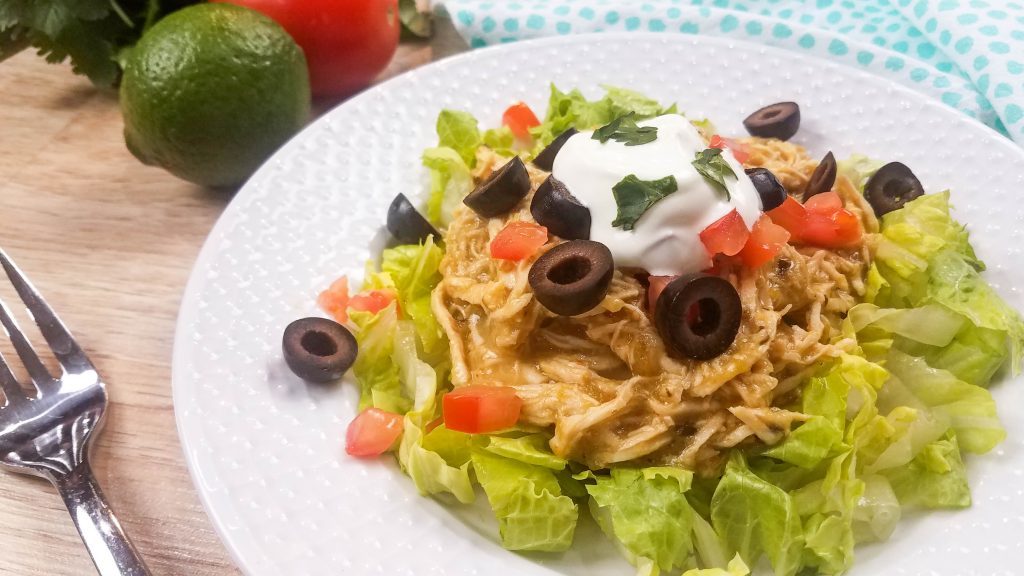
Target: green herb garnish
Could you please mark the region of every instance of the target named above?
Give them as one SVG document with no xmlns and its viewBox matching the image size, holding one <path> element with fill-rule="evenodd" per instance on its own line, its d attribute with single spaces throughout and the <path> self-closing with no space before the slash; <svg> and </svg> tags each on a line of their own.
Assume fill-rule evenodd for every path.
<svg viewBox="0 0 1024 576">
<path fill-rule="evenodd" d="M 625 115 L 616 118 L 606 125 L 594 131 L 592 138 L 604 143 L 611 139 L 629 146 L 641 145 L 654 141 L 657 137 L 657 127 L 638 127 L 636 121 L 636 115 L 631 112 Z"/>
<path fill-rule="evenodd" d="M 678 189 L 676 179 L 671 175 L 656 180 L 644 181 L 631 174 L 627 176 L 614 186 L 612 191 L 617 205 L 617 215 L 611 225 L 627 231 L 632 230 L 640 217 L 656 203 Z"/>
<path fill-rule="evenodd" d="M 725 193 L 727 200 L 732 198 L 726 186 L 725 177 L 730 176 L 737 178 L 736 174 L 731 167 L 722 156 L 722 150 L 717 148 L 708 148 L 697 153 L 692 163 L 695 169 L 711 184 Z"/>
</svg>

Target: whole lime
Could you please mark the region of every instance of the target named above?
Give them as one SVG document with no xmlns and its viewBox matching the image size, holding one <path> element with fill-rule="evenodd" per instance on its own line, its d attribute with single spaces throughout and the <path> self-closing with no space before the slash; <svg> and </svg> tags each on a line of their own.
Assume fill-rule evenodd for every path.
<svg viewBox="0 0 1024 576">
<path fill-rule="evenodd" d="M 229 4 L 199 4 L 172 13 L 149 30 L 127 56 L 120 92 L 127 148 L 144 163 L 160 166 L 179 177 L 205 186 L 228 186 L 241 183 L 282 144 L 303 127 L 310 113 L 310 91 L 307 68 L 303 53 L 281 26 L 256 11 Z"/>
</svg>

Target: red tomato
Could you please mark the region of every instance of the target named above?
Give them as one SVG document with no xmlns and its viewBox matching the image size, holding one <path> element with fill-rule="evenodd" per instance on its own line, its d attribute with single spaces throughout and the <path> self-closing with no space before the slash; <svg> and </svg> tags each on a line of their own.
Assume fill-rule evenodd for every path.
<svg viewBox="0 0 1024 576">
<path fill-rule="evenodd" d="M 354 310 L 367 311 L 375 314 L 387 307 L 396 298 L 396 294 L 391 290 L 371 290 L 371 291 L 359 293 L 351 297 L 349 301 L 348 307 Z"/>
<path fill-rule="evenodd" d="M 738 255 L 746 267 L 757 268 L 770 261 L 776 256 L 783 245 L 788 241 L 790 234 L 786 229 L 776 224 L 766 215 L 762 215 L 756 223 L 746 244 Z"/>
<path fill-rule="evenodd" d="M 792 197 L 787 197 L 782 204 L 766 213 L 774 223 L 786 229 L 790 234 L 790 238 L 792 242 L 799 242 L 806 217 L 806 211 L 803 205 Z"/>
<path fill-rule="evenodd" d="M 734 139 L 726 138 L 716 134 L 712 136 L 709 143 L 709 147 L 718 149 L 729 148 L 736 160 L 742 164 L 746 163 L 749 158 L 749 151 L 746 145 Z"/>
<path fill-rule="evenodd" d="M 320 293 L 317 300 L 318 304 L 322 309 L 330 314 L 340 323 L 345 323 L 348 319 L 347 310 L 349 299 L 348 280 L 346 276 L 342 276 L 333 282 L 329 288 Z"/>
<path fill-rule="evenodd" d="M 653 313 L 658 299 L 660 295 L 669 282 L 675 279 L 678 276 L 655 276 L 653 275 L 648 277 L 648 310 Z"/>
<path fill-rule="evenodd" d="M 443 416 L 445 425 L 448 429 L 468 433 L 487 433 L 509 428 L 515 425 L 518 420 L 522 405 L 522 401 L 516 395 L 515 389 L 506 386 L 470 385 L 457 388 L 443 396 Z"/>
<path fill-rule="evenodd" d="M 346 434 L 346 452 L 350 455 L 359 457 L 376 456 L 388 451 L 401 435 L 404 427 L 402 416 L 375 408 L 368 408 L 362 412 L 349 424 Z"/>
<path fill-rule="evenodd" d="M 522 140 L 528 140 L 532 137 L 529 132 L 530 127 L 538 126 L 540 122 L 529 106 L 522 102 L 517 102 L 504 111 L 502 122 L 504 126 L 508 126 L 516 137 Z"/>
<path fill-rule="evenodd" d="M 531 222 L 521 221 L 511 221 L 495 236 L 490 245 L 491 257 L 498 259 L 516 261 L 524 259 L 532 255 L 547 242 L 548 238 L 547 228 Z"/>
<path fill-rule="evenodd" d="M 829 216 L 835 213 L 843 208 L 843 202 L 836 192 L 829 191 L 817 194 L 806 200 L 803 205 L 805 210 L 810 213 L 819 214 Z"/>
<path fill-rule="evenodd" d="M 366 86 L 387 66 L 396 49 L 401 29 L 399 18 L 398 0 L 213 0 L 241 5 L 258 11 L 277 21 L 292 37 L 304 52 L 308 67 L 312 93 L 316 96 L 346 96 Z"/>
<path fill-rule="evenodd" d="M 850 246 L 860 240 L 862 233 L 860 225 L 855 215 L 845 209 L 841 209 L 832 214 L 827 215 L 808 213 L 803 236 L 804 243 L 825 248 L 836 248 Z"/>
<path fill-rule="evenodd" d="M 738 212 L 734 209 L 724 216 L 704 229 L 699 235 L 701 240 L 708 251 L 712 255 L 720 253 L 730 256 L 737 254 L 743 247 L 749 236 L 749 232 Z"/>
</svg>

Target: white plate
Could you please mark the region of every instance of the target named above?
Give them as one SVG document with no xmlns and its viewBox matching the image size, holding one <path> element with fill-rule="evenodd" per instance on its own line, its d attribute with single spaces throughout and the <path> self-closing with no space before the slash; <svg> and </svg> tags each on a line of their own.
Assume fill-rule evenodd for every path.
<svg viewBox="0 0 1024 576">
<path fill-rule="evenodd" d="M 821 156 L 830 148 L 841 158 L 855 151 L 910 164 L 931 192 L 951 187 L 958 217 L 969 224 L 977 250 L 989 266 L 987 276 L 1017 308 L 1024 308 L 1020 286 L 1024 286 L 1024 153 L 992 130 L 927 97 L 853 69 L 757 45 L 706 37 L 607 34 L 547 39 L 476 51 L 415 70 L 370 90 L 328 113 L 280 150 L 238 194 L 212 232 L 196 264 L 180 311 L 173 361 L 174 406 L 187 461 L 209 515 L 238 564 L 250 575 L 426 574 L 632 574 L 631 570 L 589 522 L 580 528 L 576 551 L 560 556 L 515 554 L 501 549 L 487 507 L 459 507 L 420 497 L 390 458 L 367 462 L 346 457 L 343 450 L 344 429 L 353 415 L 357 395 L 350 384 L 331 390 L 309 390 L 291 378 L 280 362 L 280 333 L 288 321 L 315 313 L 316 292 L 342 273 L 356 275 L 381 242 L 381 228 L 388 204 L 398 191 L 422 200 L 426 179 L 419 161 L 421 149 L 435 144 L 434 120 L 441 107 L 470 110 L 486 125 L 498 124 L 502 109 L 521 98 L 539 112 L 545 110 L 550 82 L 598 96 L 601 83 L 629 87 L 678 105 L 693 117 L 711 117 L 723 134 L 742 134 L 741 118 L 761 105 L 782 100 L 799 101 L 804 121 L 795 140 Z M 888 543 L 860 548 L 853 575 L 904 574 L 1016 574 L 1024 567 L 1024 397 L 1021 382 L 1003 382 L 994 390 L 1010 439 L 990 455 L 969 459 L 975 505 L 967 511 L 933 513 L 904 520 Z"/>
</svg>

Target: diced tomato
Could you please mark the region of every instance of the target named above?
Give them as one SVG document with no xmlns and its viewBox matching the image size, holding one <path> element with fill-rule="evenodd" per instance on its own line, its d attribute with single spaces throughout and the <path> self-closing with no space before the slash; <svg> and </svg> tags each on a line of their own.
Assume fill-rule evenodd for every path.
<svg viewBox="0 0 1024 576">
<path fill-rule="evenodd" d="M 805 210 L 809 213 L 819 214 L 829 216 L 835 213 L 843 208 L 843 202 L 836 192 L 830 191 L 817 194 L 806 200 L 803 205 Z"/>
<path fill-rule="evenodd" d="M 792 197 L 787 197 L 783 204 L 767 212 L 767 214 L 773 222 L 787 230 L 790 234 L 790 240 L 795 243 L 800 241 L 806 215 L 806 211 L 803 205 Z"/>
<path fill-rule="evenodd" d="M 746 163 L 749 158 L 749 151 L 746 145 L 734 139 L 726 138 L 716 134 L 712 136 L 709 142 L 709 147 L 718 149 L 729 148 L 736 160 L 742 164 Z"/>
<path fill-rule="evenodd" d="M 403 419 L 401 415 L 374 408 L 368 408 L 360 413 L 349 425 L 346 434 L 346 452 L 350 455 L 360 457 L 377 456 L 389 450 L 401 435 L 403 430 Z"/>
<path fill-rule="evenodd" d="M 739 213 L 734 209 L 718 220 L 711 224 L 700 233 L 700 238 L 708 252 L 712 255 L 721 253 L 730 256 L 737 254 L 743 247 L 749 236 L 749 232 Z"/>
<path fill-rule="evenodd" d="M 755 224 L 746 244 L 740 252 L 739 256 L 745 266 L 752 268 L 757 268 L 770 261 L 776 256 L 781 248 L 790 239 L 790 233 L 784 228 L 776 224 L 766 215 L 762 215 Z"/>
<path fill-rule="evenodd" d="M 516 137 L 522 140 L 529 140 L 531 137 L 529 132 L 529 128 L 540 125 L 540 121 L 528 105 L 522 102 L 517 102 L 505 110 L 502 121 L 503 125 L 508 126 Z"/>
<path fill-rule="evenodd" d="M 861 239 L 863 231 L 859 222 L 855 215 L 844 208 L 840 197 L 834 192 L 827 192 L 812 196 L 804 206 L 791 197 L 787 198 L 783 204 L 767 213 L 774 223 L 786 229 L 790 234 L 790 242 L 796 244 L 805 244 L 827 248 L 845 247 L 855 244 Z"/>
<path fill-rule="evenodd" d="M 327 290 L 322 291 L 318 296 L 317 301 L 318 305 L 340 323 L 345 323 L 348 319 L 347 310 L 349 299 L 348 280 L 346 276 L 342 276 L 334 281 Z"/>
<path fill-rule="evenodd" d="M 394 290 L 373 290 L 357 294 L 351 297 L 347 306 L 354 310 L 367 311 L 375 314 L 386 307 L 397 298 Z"/>
<path fill-rule="evenodd" d="M 825 215 L 809 213 L 807 219 L 803 236 L 804 243 L 825 248 L 835 248 L 849 246 L 860 240 L 862 233 L 860 225 L 855 215 L 845 209 L 841 209 L 830 215 Z"/>
<path fill-rule="evenodd" d="M 443 416 L 445 425 L 448 429 L 468 433 L 487 433 L 509 428 L 517 423 L 522 406 L 522 400 L 517 396 L 514 388 L 503 386 L 479 385 L 471 385 L 458 388 L 444 395 L 443 400 Z"/>
<path fill-rule="evenodd" d="M 548 241 L 548 231 L 546 227 L 531 222 L 521 221 L 511 221 L 495 236 L 490 245 L 491 257 L 498 259 L 517 261 L 531 256 Z"/>
<path fill-rule="evenodd" d="M 653 313 L 658 299 L 667 284 L 678 276 L 655 276 L 653 275 L 648 277 L 648 310 Z"/>
</svg>

